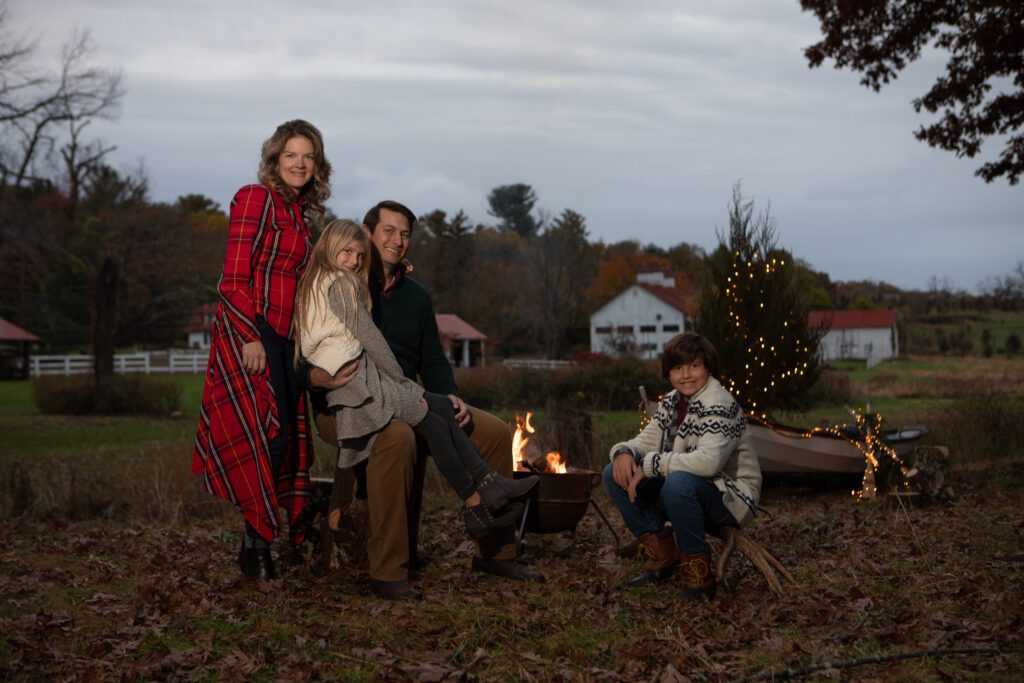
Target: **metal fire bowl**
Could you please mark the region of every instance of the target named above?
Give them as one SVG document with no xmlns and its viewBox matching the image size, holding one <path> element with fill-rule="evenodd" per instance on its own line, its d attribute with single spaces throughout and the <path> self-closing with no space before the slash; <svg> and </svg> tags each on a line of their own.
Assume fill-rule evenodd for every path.
<svg viewBox="0 0 1024 683">
<path fill-rule="evenodd" d="M 598 473 L 590 471 L 579 471 L 561 474 L 549 473 L 538 474 L 540 482 L 531 492 L 529 496 L 530 503 L 525 526 L 526 530 L 533 533 L 551 533 L 574 530 L 587 511 L 590 501 L 590 492 L 600 482 Z M 515 471 L 513 476 L 517 479 L 533 476 L 530 472 Z"/>
</svg>

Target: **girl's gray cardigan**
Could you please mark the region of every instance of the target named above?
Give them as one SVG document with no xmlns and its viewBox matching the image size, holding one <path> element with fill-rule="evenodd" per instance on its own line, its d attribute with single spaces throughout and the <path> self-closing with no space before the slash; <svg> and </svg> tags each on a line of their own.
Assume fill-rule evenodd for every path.
<svg viewBox="0 0 1024 683">
<path fill-rule="evenodd" d="M 378 433 L 395 418 L 414 426 L 423 420 L 428 410 L 423 400 L 424 389 L 405 377 L 394 355 L 380 331 L 373 322 L 369 312 L 346 288 L 352 286 L 343 279 L 338 279 L 328 290 L 328 305 L 343 325 L 363 347 L 363 353 L 359 356 L 357 375 L 346 385 L 327 394 L 328 405 L 333 412 L 340 447 L 337 467 L 350 467 L 367 458 Z"/>
<path fill-rule="evenodd" d="M 647 477 L 665 477 L 674 472 L 686 472 L 712 480 L 723 495 L 723 502 L 742 527 L 753 518 L 759 499 L 762 478 L 758 460 L 744 416 L 737 402 L 713 376 L 688 402 L 686 415 L 677 432 L 673 435 L 680 397 L 677 391 L 669 392 L 660 403 L 655 415 L 637 437 L 612 447 L 610 454 L 612 460 L 621 452 L 630 452 Z"/>
</svg>

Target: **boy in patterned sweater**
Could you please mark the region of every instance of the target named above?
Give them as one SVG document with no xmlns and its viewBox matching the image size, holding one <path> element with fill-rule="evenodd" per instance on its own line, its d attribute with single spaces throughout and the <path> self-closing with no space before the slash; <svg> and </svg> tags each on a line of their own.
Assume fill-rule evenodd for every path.
<svg viewBox="0 0 1024 683">
<path fill-rule="evenodd" d="M 611 447 L 611 462 L 604 471 L 604 484 L 628 528 L 652 554 L 644 572 L 626 583 L 632 586 L 664 581 L 682 564 L 684 596 L 695 599 L 714 597 L 715 590 L 710 547 L 704 535 L 724 527 L 742 527 L 752 519 L 757 507 L 761 485 L 761 471 L 742 410 L 730 393 L 715 379 L 719 369 L 717 352 L 711 343 L 697 333 L 684 333 L 667 342 L 661 357 L 662 373 L 674 389 L 662 399 L 655 415 L 637 437 Z M 666 518 L 672 525 L 671 529 L 665 527 Z"/>
</svg>

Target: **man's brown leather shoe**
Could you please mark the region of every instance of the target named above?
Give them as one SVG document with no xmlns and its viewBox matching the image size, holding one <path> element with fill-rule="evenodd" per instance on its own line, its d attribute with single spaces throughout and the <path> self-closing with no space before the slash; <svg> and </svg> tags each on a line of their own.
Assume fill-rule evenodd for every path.
<svg viewBox="0 0 1024 683">
<path fill-rule="evenodd" d="M 539 572 L 524 564 L 513 560 L 485 559 L 474 555 L 472 559 L 472 568 L 477 571 L 491 574 L 518 581 L 541 582 L 546 581 L 545 577 Z"/>
<path fill-rule="evenodd" d="M 392 581 L 381 581 L 370 578 L 370 582 L 371 588 L 376 595 L 387 600 L 408 600 L 419 601 L 423 600 L 423 593 L 417 589 L 407 581 L 402 580 Z"/>
</svg>

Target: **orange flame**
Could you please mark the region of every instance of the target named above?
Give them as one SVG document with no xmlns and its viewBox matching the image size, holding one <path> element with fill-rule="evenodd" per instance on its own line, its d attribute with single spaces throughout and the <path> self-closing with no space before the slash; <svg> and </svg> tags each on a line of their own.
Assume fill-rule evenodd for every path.
<svg viewBox="0 0 1024 683">
<path fill-rule="evenodd" d="M 525 420 L 521 416 L 517 414 L 515 418 L 516 422 L 516 430 L 514 434 L 512 447 L 513 469 L 526 472 L 527 468 L 522 463 L 526 458 L 524 453 L 524 449 L 529 440 L 528 434 L 532 434 L 536 431 L 530 423 L 533 413 L 528 411 Z"/>
<path fill-rule="evenodd" d="M 547 468 L 548 471 L 556 473 L 567 473 L 567 465 L 562 461 L 560 453 L 557 451 L 552 451 L 547 453 L 546 458 L 548 463 Z"/>
</svg>

